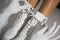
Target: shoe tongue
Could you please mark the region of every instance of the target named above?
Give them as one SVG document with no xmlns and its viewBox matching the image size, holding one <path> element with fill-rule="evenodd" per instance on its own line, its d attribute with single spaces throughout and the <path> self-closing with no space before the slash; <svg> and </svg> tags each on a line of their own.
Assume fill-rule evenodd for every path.
<svg viewBox="0 0 60 40">
<path fill-rule="evenodd" d="M 35 15 L 37 12 L 40 8 L 43 2 L 43 0 L 40 0 L 36 7 L 36 9 L 35 7 L 33 11 Z"/>
</svg>

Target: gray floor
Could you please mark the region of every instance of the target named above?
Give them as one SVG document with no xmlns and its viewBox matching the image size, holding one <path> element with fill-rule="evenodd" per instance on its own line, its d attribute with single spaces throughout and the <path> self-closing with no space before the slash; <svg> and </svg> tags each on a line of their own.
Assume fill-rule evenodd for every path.
<svg viewBox="0 0 60 40">
<path fill-rule="evenodd" d="M 56 8 L 49 18 L 47 24 L 50 29 L 55 21 L 56 23 L 57 21 L 57 25 L 60 25 L 60 9 L 58 9 Z M 55 34 L 54 38 L 55 37 L 58 35 L 60 35 L 60 28 L 59 31 Z M 60 40 L 60 39 L 59 38 L 59 40 Z"/>
</svg>

